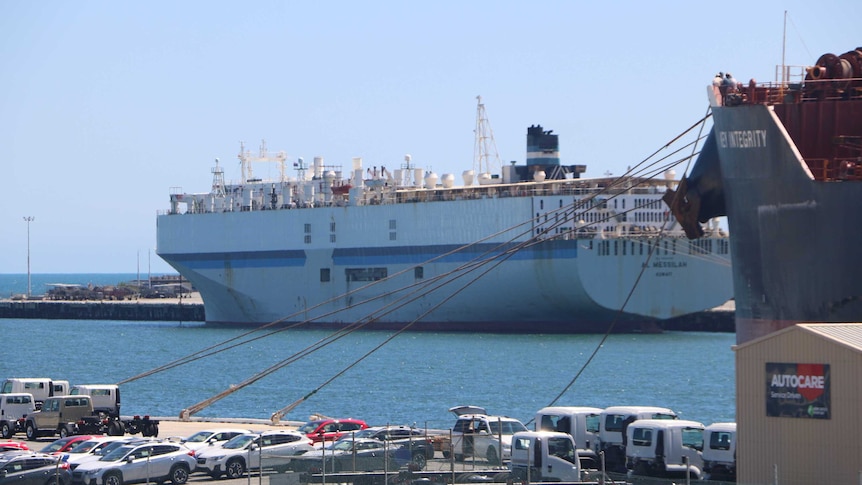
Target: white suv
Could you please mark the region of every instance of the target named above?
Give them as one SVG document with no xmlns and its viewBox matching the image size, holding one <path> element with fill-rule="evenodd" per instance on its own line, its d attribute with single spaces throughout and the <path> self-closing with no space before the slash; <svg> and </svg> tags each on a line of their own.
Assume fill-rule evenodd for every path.
<svg viewBox="0 0 862 485">
<path fill-rule="evenodd" d="M 258 433 L 250 433 L 237 436 L 228 441 L 220 447 L 213 447 L 200 450 L 197 454 L 197 470 L 208 474 L 214 478 L 218 478 L 225 473 L 229 479 L 241 478 L 248 468 L 255 469 L 263 467 L 285 471 L 293 456 L 303 454 L 314 449 L 311 440 L 305 435 L 296 431 L 280 430 L 272 430 Z"/>
<path fill-rule="evenodd" d="M 98 460 L 81 463 L 73 472 L 73 481 L 82 482 L 87 485 L 121 485 L 125 483 L 146 482 L 161 482 L 169 480 L 176 485 L 186 484 L 190 473 L 195 467 L 194 452 L 180 444 L 164 442 L 147 442 L 145 443 L 130 443 L 118 447 Z"/>
<path fill-rule="evenodd" d="M 484 409 L 473 406 L 458 406 L 449 410 L 459 416 L 452 430 L 452 452 L 456 461 L 462 461 L 467 457 L 474 457 L 487 460 L 490 465 L 498 465 L 511 459 L 511 442 L 513 433 L 528 430 L 518 419 L 502 416 L 492 416 L 484 413 Z"/>
</svg>

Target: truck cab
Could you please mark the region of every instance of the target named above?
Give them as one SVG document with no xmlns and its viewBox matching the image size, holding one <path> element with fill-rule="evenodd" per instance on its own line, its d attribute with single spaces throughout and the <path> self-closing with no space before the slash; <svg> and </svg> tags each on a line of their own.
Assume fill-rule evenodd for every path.
<svg viewBox="0 0 862 485">
<path fill-rule="evenodd" d="M 602 409 L 593 407 L 561 406 L 540 408 L 535 417 L 535 425 L 536 431 L 555 431 L 568 433 L 572 436 L 579 449 L 590 449 L 599 442 L 600 417 Z"/>
<path fill-rule="evenodd" d="M 74 385 L 68 394 L 73 395 L 85 395 L 90 396 L 95 413 L 101 413 L 113 417 L 120 417 L 120 391 L 118 386 L 113 384 L 87 384 L 85 385 Z"/>
<path fill-rule="evenodd" d="M 572 483 L 581 481 L 581 476 L 574 439 L 567 433 L 551 431 L 523 431 L 515 433 L 512 437 L 512 446 L 511 459 L 509 466 L 513 481 L 517 483 L 546 482 L 557 482 Z"/>
<path fill-rule="evenodd" d="M 35 401 L 31 393 L 9 393 L 7 394 L 0 394 L 0 437 L 7 439 L 11 438 L 15 433 L 24 430 L 24 425 L 26 417 L 36 411 Z"/>
<path fill-rule="evenodd" d="M 706 427 L 704 431 L 704 446 L 702 453 L 704 464 L 704 478 L 710 480 L 736 481 L 736 423 L 726 422 L 728 423 L 715 423 Z"/>
<path fill-rule="evenodd" d="M 636 420 L 649 419 L 676 420 L 678 416 L 675 412 L 667 408 L 648 406 L 613 406 L 604 409 L 600 415 L 599 441 L 596 448 L 596 453 L 603 453 L 607 471 L 626 473 L 626 445 L 625 440 L 627 427 Z"/>
<path fill-rule="evenodd" d="M 484 409 L 473 406 L 461 406 L 449 409 L 458 416 L 452 432 L 452 452 L 456 461 L 462 461 L 467 457 L 472 457 L 487 460 L 490 465 L 498 465 L 510 459 L 511 453 L 511 438 L 516 432 L 529 430 L 518 420 L 512 417 L 488 415 L 484 413 Z"/>
<path fill-rule="evenodd" d="M 633 422 L 627 429 L 626 466 L 632 475 L 673 478 L 683 478 L 702 479 L 704 462 L 702 457 L 704 431 L 705 427 L 702 423 L 687 420 L 646 419 Z"/>
<path fill-rule="evenodd" d="M 7 378 L 0 388 L 0 393 L 6 394 L 13 393 L 28 393 L 32 395 L 35 401 L 36 409 L 40 409 L 43 402 L 49 397 L 57 395 L 65 395 L 69 393 L 69 382 L 64 380 L 53 380 L 49 378 Z"/>
<path fill-rule="evenodd" d="M 42 409 L 31 414 L 26 418 L 25 431 L 28 440 L 34 441 L 41 436 L 53 436 L 57 434 L 63 437 L 79 433 L 77 423 L 85 418 L 93 418 L 93 406 L 89 396 L 71 395 L 57 396 L 47 398 L 43 404 Z"/>
</svg>

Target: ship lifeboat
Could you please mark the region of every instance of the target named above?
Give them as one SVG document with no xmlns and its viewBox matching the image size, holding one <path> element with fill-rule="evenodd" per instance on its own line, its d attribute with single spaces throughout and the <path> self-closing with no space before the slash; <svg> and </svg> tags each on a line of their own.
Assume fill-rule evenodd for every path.
<svg viewBox="0 0 862 485">
<path fill-rule="evenodd" d="M 343 184 L 341 185 L 333 185 L 331 188 L 333 194 L 338 195 L 344 195 L 348 194 L 353 185 L 349 184 Z"/>
</svg>

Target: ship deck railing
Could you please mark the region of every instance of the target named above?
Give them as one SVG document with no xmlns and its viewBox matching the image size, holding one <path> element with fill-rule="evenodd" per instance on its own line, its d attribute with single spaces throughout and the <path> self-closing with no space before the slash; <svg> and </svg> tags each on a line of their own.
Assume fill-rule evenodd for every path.
<svg viewBox="0 0 862 485">
<path fill-rule="evenodd" d="M 853 100 L 862 100 L 862 78 L 847 78 L 845 79 L 808 79 L 798 82 L 778 82 L 756 83 L 752 80 L 749 84 L 739 86 L 738 92 L 726 94 L 726 105 L 730 106 L 740 104 L 764 104 L 768 105 L 781 104 L 797 104 L 807 102 Z M 732 96 L 736 94 L 736 99 Z"/>
</svg>

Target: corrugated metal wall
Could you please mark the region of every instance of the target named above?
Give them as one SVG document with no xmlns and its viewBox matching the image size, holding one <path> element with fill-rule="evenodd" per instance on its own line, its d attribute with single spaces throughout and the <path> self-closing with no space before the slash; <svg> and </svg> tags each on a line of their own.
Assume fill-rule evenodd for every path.
<svg viewBox="0 0 862 485">
<path fill-rule="evenodd" d="M 736 363 L 737 369 L 738 483 L 771 485 L 777 482 L 782 485 L 828 483 L 859 484 L 862 471 L 862 455 L 860 418 L 862 390 L 862 356 L 857 349 L 816 334 L 801 327 L 793 327 L 737 347 Z M 765 366 L 769 363 L 830 364 L 831 419 L 815 419 L 766 416 L 767 375 Z"/>
</svg>

